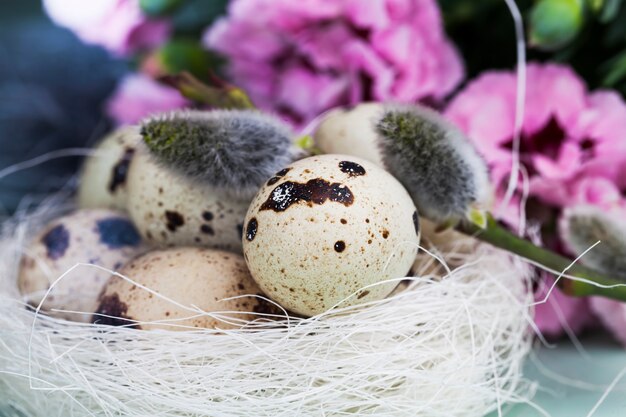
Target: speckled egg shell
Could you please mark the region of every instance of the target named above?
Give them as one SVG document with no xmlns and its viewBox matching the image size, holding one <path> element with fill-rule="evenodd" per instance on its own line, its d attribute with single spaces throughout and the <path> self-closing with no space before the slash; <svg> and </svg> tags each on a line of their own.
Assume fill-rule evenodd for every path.
<svg viewBox="0 0 626 417">
<path fill-rule="evenodd" d="M 127 176 L 135 151 L 137 144 L 141 139 L 138 126 L 127 126 L 119 129 L 103 139 L 94 149 L 95 154 L 87 158 L 81 171 L 77 196 L 78 206 L 82 208 L 106 208 L 122 210 L 126 210 L 127 200 Z"/>
<path fill-rule="evenodd" d="M 367 160 L 374 163 L 380 167 L 384 167 L 384 164 L 375 129 L 375 123 L 382 116 L 384 108 L 382 103 L 362 103 L 352 108 L 338 108 L 326 113 L 313 134 L 315 145 L 323 152 L 329 154 L 344 154 L 353 155 Z"/>
<path fill-rule="evenodd" d="M 52 283 L 64 273 L 78 263 L 86 263 L 98 265 L 111 270 L 116 270 L 143 251 L 140 235 L 127 217 L 119 212 L 103 209 L 83 209 L 58 219 L 50 223 L 30 244 L 25 250 L 21 261 L 18 282 L 19 289 L 30 305 L 37 306 Z M 88 322 L 97 305 L 97 298 L 111 273 L 92 267 L 81 266 L 69 273 L 56 284 L 42 306 L 44 310 L 58 309 L 84 312 L 88 314 L 58 313 L 50 313 L 54 316 L 70 320 Z"/>
<path fill-rule="evenodd" d="M 419 241 L 419 223 L 415 207 L 407 192 L 395 178 L 372 163 L 355 157 L 342 155 L 322 155 L 297 161 L 271 178 L 254 199 L 246 216 L 244 235 L 244 255 L 253 276 L 265 293 L 287 309 L 308 316 L 321 313 L 363 287 L 391 278 L 405 277 L 414 261 Z M 362 290 L 343 305 L 350 305 L 385 298 L 397 283 L 387 283 Z"/>
<path fill-rule="evenodd" d="M 136 154 L 128 177 L 129 197 L 128 209 L 131 217 L 147 242 L 160 247 L 183 246 L 198 246 L 229 250 L 241 254 L 241 240 L 243 220 L 250 200 L 236 200 L 217 191 L 213 187 L 199 183 L 195 183 L 158 164 L 145 150 Z"/>
<path fill-rule="evenodd" d="M 181 305 L 191 308 L 195 306 L 205 312 L 242 312 L 240 313 L 224 313 L 227 321 L 189 311 L 147 291 L 126 280 L 116 276 L 112 276 L 100 298 L 100 304 L 93 318 L 94 322 L 111 325 L 125 325 L 148 330 L 153 329 L 185 330 L 190 327 L 230 329 L 240 327 L 248 321 L 264 317 L 254 313 L 281 314 L 281 310 L 274 305 L 253 295 L 261 295 L 261 291 L 250 275 L 242 256 L 227 252 L 202 248 L 185 247 L 150 252 L 133 261 L 120 271 L 123 275 L 161 295 Z M 229 300 L 223 299 L 242 295 L 252 296 Z M 142 323 L 134 325 L 132 321 Z"/>
</svg>

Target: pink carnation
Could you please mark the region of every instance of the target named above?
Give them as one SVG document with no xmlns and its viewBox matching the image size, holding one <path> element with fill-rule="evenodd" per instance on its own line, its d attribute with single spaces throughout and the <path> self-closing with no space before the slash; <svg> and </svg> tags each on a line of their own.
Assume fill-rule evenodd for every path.
<svg viewBox="0 0 626 417">
<path fill-rule="evenodd" d="M 419 100 L 440 100 L 453 90 L 463 78 L 463 67 L 459 55 L 444 33 L 440 13 L 434 0 L 282 0 L 232 0 L 229 6 L 229 15 L 217 22 L 205 35 L 204 41 L 207 46 L 224 54 L 230 61 L 229 71 L 233 82 L 246 90 L 257 105 L 265 109 L 279 112 L 297 123 L 309 121 L 331 107 L 371 100 L 394 100 L 408 102 Z"/>
<path fill-rule="evenodd" d="M 168 21 L 148 19 L 142 12 L 139 6 L 139 0 L 88 0 L 44 0 L 44 8 L 54 22 L 71 30 L 86 43 L 99 45 L 118 55 L 126 55 L 143 48 L 149 48 L 160 44 L 169 37 L 170 27 Z"/>
<path fill-rule="evenodd" d="M 626 304 L 621 302 L 599 297 L 591 297 L 590 302 L 592 311 L 599 317 L 604 326 L 612 332 L 617 340 L 626 346 Z"/>
<path fill-rule="evenodd" d="M 111 117 L 119 124 L 133 124 L 138 122 L 142 119 L 153 114 L 186 107 L 189 103 L 177 90 L 165 85 L 161 84 L 146 76 L 141 74 L 133 74 L 124 78 L 112 96 L 107 104 L 106 112 Z"/>
<path fill-rule="evenodd" d="M 528 173 L 530 197 L 543 205 L 545 211 L 555 210 L 557 218 L 561 208 L 581 204 L 592 204 L 608 209 L 625 206 L 622 194 L 626 186 L 626 105 L 617 93 L 607 91 L 589 92 L 581 78 L 569 68 L 561 65 L 532 63 L 527 66 L 527 90 L 525 104 L 525 115 L 522 131 L 520 160 Z M 497 195 L 502 196 L 507 184 L 511 168 L 516 96 L 516 77 L 513 71 L 486 72 L 472 82 L 453 99 L 446 111 L 446 116 L 464 130 L 474 142 L 490 166 L 492 181 L 498 187 Z M 550 302 L 537 306 L 536 321 L 542 331 L 555 336 L 561 333 L 563 319 L 577 332 L 591 322 L 587 299 L 573 299 L 557 291 Z M 513 199 L 512 206 L 503 211 L 502 219 L 515 226 L 518 220 L 507 214 L 520 212 L 515 205 L 521 201 L 518 194 Z M 554 212 L 536 216 L 535 221 L 542 223 L 556 220 Z M 565 250 L 558 238 L 552 246 L 556 249 Z M 536 296 L 543 298 L 545 293 L 540 290 Z"/>
</svg>

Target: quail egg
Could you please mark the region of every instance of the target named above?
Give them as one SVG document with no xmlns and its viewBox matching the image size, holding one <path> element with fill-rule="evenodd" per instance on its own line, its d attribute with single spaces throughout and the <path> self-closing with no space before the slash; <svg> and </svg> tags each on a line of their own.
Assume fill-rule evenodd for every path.
<svg viewBox="0 0 626 417">
<path fill-rule="evenodd" d="M 336 108 L 326 114 L 316 129 L 313 136 L 315 144 L 322 152 L 330 154 L 350 154 L 370 161 L 381 167 L 385 167 L 378 141 L 378 136 L 375 130 L 375 123 L 382 117 L 384 110 L 384 103 L 362 103 L 352 108 Z"/>
<path fill-rule="evenodd" d="M 83 209 L 52 221 L 26 248 L 20 264 L 18 287 L 28 303 L 37 307 L 51 285 L 63 274 L 78 263 L 93 264 L 115 271 L 142 251 L 141 237 L 126 215 L 114 211 L 102 209 Z M 97 305 L 98 296 L 111 273 L 94 267 L 81 266 L 73 270 L 55 285 L 42 306 L 43 310 L 57 309 L 84 313 L 84 314 L 52 312 L 54 316 L 76 321 L 88 322 Z"/>
<path fill-rule="evenodd" d="M 160 164 L 147 152 L 138 150 L 128 176 L 128 211 L 140 232 L 147 242 L 160 247 L 177 246 L 199 246 L 241 252 L 242 222 L 249 204 L 249 199 L 241 199 L 225 194 L 205 183 L 190 180 Z"/>
<path fill-rule="evenodd" d="M 256 313 L 274 314 L 282 314 L 280 309 L 270 302 L 253 296 L 261 295 L 261 291 L 250 275 L 242 257 L 233 253 L 203 248 L 185 247 L 150 252 L 136 259 L 125 266 L 119 273 L 159 294 L 158 296 L 122 278 L 115 276 L 111 277 L 99 300 L 99 306 L 93 318 L 93 322 L 102 324 L 130 326 L 147 330 L 152 329 L 185 330 L 191 327 L 228 329 L 240 327 L 249 321 L 262 317 Z M 197 307 L 204 312 L 223 312 L 224 320 L 197 312 L 192 309 Z M 252 296 L 228 300 L 223 299 L 242 295 Z"/>
<path fill-rule="evenodd" d="M 127 175 L 138 143 L 141 139 L 138 126 L 127 126 L 119 129 L 103 139 L 94 149 L 94 154 L 86 159 L 81 172 L 77 197 L 79 208 L 108 208 L 122 210 L 126 210 L 127 198 Z"/>
<path fill-rule="evenodd" d="M 350 305 L 385 298 L 398 283 L 392 282 L 366 287 L 393 278 L 405 277 L 415 258 L 420 235 L 418 215 L 412 200 L 406 191 L 396 179 L 373 163 L 353 156 L 337 155 L 321 155 L 294 162 L 271 178 L 254 198 L 246 215 L 243 242 L 244 255 L 252 275 L 264 292 L 288 310 L 307 316 L 311 316 L 326 311 L 354 293 L 342 306 Z"/>
</svg>

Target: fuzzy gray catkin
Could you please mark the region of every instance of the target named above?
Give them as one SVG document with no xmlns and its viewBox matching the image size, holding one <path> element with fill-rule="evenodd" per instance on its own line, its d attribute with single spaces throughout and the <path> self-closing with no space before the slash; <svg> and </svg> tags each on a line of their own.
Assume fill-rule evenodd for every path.
<svg viewBox="0 0 626 417">
<path fill-rule="evenodd" d="M 582 253 L 600 240 L 600 244 L 585 254 L 581 261 L 590 266 L 611 274 L 616 277 L 626 282 L 626 228 L 624 224 L 597 207 L 586 205 L 581 205 L 566 209 L 561 226 L 563 238 L 571 251 L 577 254 Z"/>
<path fill-rule="evenodd" d="M 402 182 L 412 196 L 421 215 L 437 222 L 462 219 L 467 216 L 472 207 L 484 205 L 489 198 L 489 182 L 486 164 L 467 138 L 456 128 L 446 121 L 437 112 L 415 105 L 388 105 L 376 125 L 384 162 L 387 169 Z"/>
<path fill-rule="evenodd" d="M 288 126 L 275 117 L 253 110 L 232 110 L 190 111 L 173 112 L 148 119 L 142 123 L 141 133 L 147 146 L 157 160 L 192 180 L 207 183 L 214 187 L 250 197 L 256 192 L 263 182 L 293 160 L 291 148 L 292 134 Z"/>
</svg>

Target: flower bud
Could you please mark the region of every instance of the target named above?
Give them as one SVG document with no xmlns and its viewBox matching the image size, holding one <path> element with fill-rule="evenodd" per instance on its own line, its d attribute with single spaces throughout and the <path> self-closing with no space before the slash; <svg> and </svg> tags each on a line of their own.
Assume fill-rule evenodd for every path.
<svg viewBox="0 0 626 417">
<path fill-rule="evenodd" d="M 626 279 L 626 224 L 595 206 L 582 205 L 566 209 L 560 225 L 563 239 L 570 250 L 577 255 L 582 253 L 594 245 L 599 241 L 600 243 L 585 254 L 581 261 L 594 268 L 609 273 L 617 278 Z"/>
<path fill-rule="evenodd" d="M 530 44 L 544 50 L 555 50 L 565 45 L 574 39 L 578 34 L 582 28 L 584 21 L 584 8 L 582 0 L 541 0 L 531 9 L 530 20 Z"/>
<path fill-rule="evenodd" d="M 454 222 L 464 218 L 481 225 L 485 217 L 480 214 L 488 203 L 491 195 L 487 168 L 485 163 L 467 137 L 459 130 L 434 111 L 414 105 L 389 105 L 385 110 L 381 118 L 376 125 L 385 166 L 409 191 L 421 215 L 438 223 Z"/>
</svg>

